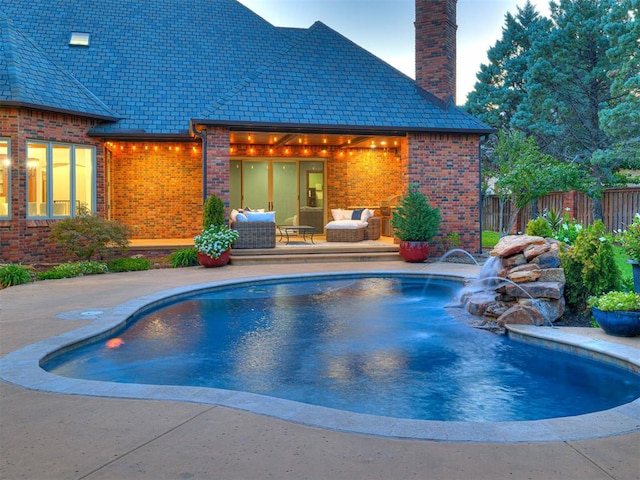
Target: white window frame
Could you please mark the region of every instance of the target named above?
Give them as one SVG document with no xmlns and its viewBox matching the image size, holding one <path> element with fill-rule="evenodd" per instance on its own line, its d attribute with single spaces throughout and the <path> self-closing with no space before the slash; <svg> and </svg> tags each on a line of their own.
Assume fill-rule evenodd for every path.
<svg viewBox="0 0 640 480">
<path fill-rule="evenodd" d="M 11 177 L 12 170 L 11 151 L 11 139 L 6 137 L 0 137 L 0 141 L 7 143 L 7 147 L 6 158 L 2 159 L 2 171 L 6 173 L 6 180 L 4 174 L 0 174 L 0 180 L 2 183 L 2 197 L 6 198 L 6 203 L 4 202 L 0 203 L 0 219 L 4 220 L 11 219 L 11 203 L 12 193 L 11 186 L 12 182 Z"/>
<path fill-rule="evenodd" d="M 46 198 L 44 203 L 46 203 L 46 215 L 29 215 L 28 184 L 26 186 L 27 192 L 27 219 L 55 219 L 75 217 L 77 208 L 76 189 L 76 148 L 89 149 L 91 152 L 92 171 L 91 176 L 91 194 L 92 212 L 95 213 L 97 197 L 96 147 L 92 145 L 64 143 L 60 142 L 50 142 L 37 139 L 28 139 L 26 143 L 26 150 L 28 153 L 30 144 L 46 145 Z M 69 199 L 70 197 L 69 215 L 54 215 L 53 210 L 53 150 L 54 146 L 67 147 L 70 149 L 70 160 Z"/>
</svg>

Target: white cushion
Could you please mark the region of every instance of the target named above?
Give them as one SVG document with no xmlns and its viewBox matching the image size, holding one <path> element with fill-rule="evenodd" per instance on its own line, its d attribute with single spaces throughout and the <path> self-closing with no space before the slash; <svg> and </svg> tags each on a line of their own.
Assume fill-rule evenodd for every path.
<svg viewBox="0 0 640 480">
<path fill-rule="evenodd" d="M 364 209 L 361 216 L 361 221 L 367 223 L 368 223 L 368 219 L 374 216 L 375 212 L 374 210 L 370 209 Z"/>
<path fill-rule="evenodd" d="M 332 213 L 333 219 L 337 221 L 344 220 L 351 220 L 352 214 L 353 214 L 353 210 L 338 209 L 332 209 Z"/>
<path fill-rule="evenodd" d="M 237 209 L 233 209 L 230 214 L 230 219 L 234 222 L 236 221 L 238 213 L 239 213 Z"/>
<path fill-rule="evenodd" d="M 275 222 L 275 212 L 258 212 L 252 211 L 250 212 L 246 212 L 247 219 L 251 222 Z"/>
<path fill-rule="evenodd" d="M 326 229 L 351 229 L 366 228 L 367 224 L 358 220 L 335 220 L 330 222 L 326 225 Z"/>
</svg>

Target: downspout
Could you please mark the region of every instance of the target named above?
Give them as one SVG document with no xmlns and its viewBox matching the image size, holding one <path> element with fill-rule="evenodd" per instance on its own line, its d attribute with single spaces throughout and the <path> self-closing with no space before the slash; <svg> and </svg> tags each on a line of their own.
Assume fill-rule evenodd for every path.
<svg viewBox="0 0 640 480">
<path fill-rule="evenodd" d="M 479 223 L 480 221 L 479 229 L 480 233 L 479 240 L 479 249 L 478 251 L 481 255 L 483 252 L 482 240 L 483 226 L 483 203 L 482 178 L 482 142 L 486 140 L 487 136 L 480 136 L 478 144 L 478 151 L 479 169 L 478 173 L 479 183 L 478 185 L 479 189 Z"/>
<path fill-rule="evenodd" d="M 206 128 L 203 129 L 202 132 L 198 131 L 195 125 L 192 123 L 190 127 L 191 133 L 201 139 L 202 149 L 202 187 L 203 197 L 202 202 L 205 203 L 208 195 L 207 194 L 207 141 Z"/>
</svg>

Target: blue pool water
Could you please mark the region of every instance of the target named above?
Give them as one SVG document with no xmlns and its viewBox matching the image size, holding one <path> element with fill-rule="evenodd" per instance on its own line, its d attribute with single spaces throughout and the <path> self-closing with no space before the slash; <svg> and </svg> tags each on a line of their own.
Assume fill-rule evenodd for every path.
<svg viewBox="0 0 640 480">
<path fill-rule="evenodd" d="M 475 329 L 454 319 L 446 307 L 461 286 L 457 281 L 392 277 L 313 279 L 239 286 L 208 291 L 147 312 L 124 329 L 51 358 L 42 367 L 53 373 L 70 377 L 126 383 L 203 386 L 250 392 L 355 412 L 414 419 L 477 421 L 530 420 L 577 415 L 606 409 L 630 402 L 640 396 L 640 376 L 587 358 L 512 341 L 506 337 Z"/>
</svg>

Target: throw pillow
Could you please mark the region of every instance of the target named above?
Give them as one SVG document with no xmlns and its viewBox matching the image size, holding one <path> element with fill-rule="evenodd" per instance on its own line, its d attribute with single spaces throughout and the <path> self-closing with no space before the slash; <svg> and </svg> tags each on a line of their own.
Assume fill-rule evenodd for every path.
<svg viewBox="0 0 640 480">
<path fill-rule="evenodd" d="M 352 220 L 361 220 L 362 214 L 364 209 L 355 209 L 352 214 L 351 217 Z"/>
</svg>

